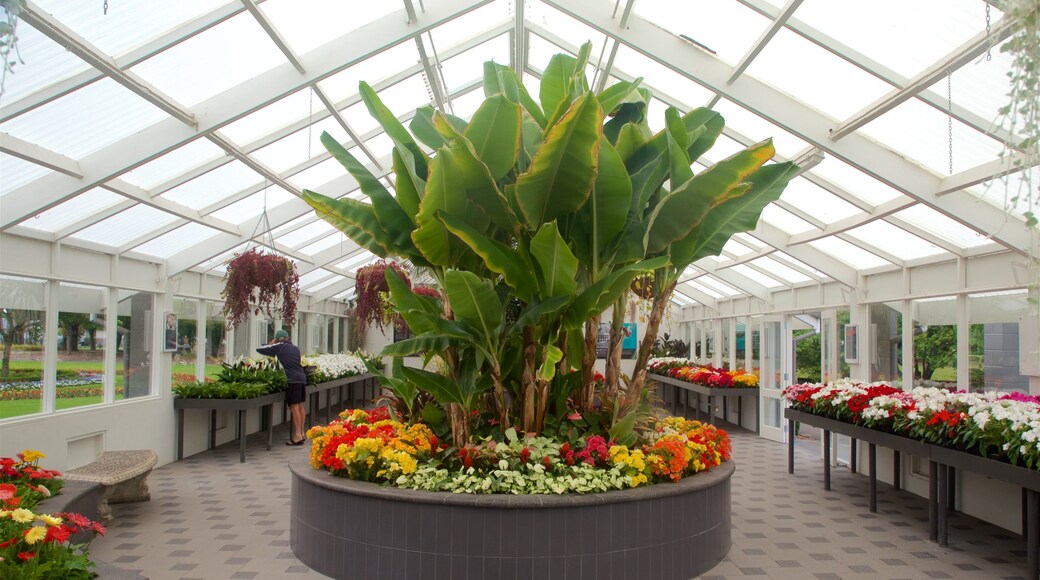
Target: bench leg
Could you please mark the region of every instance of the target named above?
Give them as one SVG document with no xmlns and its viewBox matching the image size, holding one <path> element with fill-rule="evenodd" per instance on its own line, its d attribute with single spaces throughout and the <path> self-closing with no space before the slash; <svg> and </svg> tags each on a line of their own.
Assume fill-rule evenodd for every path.
<svg viewBox="0 0 1040 580">
<path fill-rule="evenodd" d="M 948 545 L 948 524 L 947 509 L 949 486 L 948 488 L 949 471 L 947 466 L 941 465 L 938 471 L 938 494 L 937 509 L 938 541 L 939 545 L 944 547 Z"/>
<path fill-rule="evenodd" d="M 901 475 L 901 453 L 897 450 L 893 450 L 893 485 L 896 491 L 901 489 L 900 485 Z"/>
<path fill-rule="evenodd" d="M 929 540 L 938 542 L 938 464 L 934 461 L 929 461 L 929 495 L 928 499 L 929 509 Z"/>
<path fill-rule="evenodd" d="M 185 421 L 184 416 L 185 414 L 184 409 L 177 409 L 177 453 L 176 457 L 178 461 L 183 459 L 183 454 L 184 446 L 183 442 L 184 434 L 184 423 Z"/>
<path fill-rule="evenodd" d="M 873 443 L 868 443 L 868 450 L 869 478 L 868 488 L 869 502 L 869 510 L 872 514 L 877 512 L 877 463 L 876 458 L 877 454 L 876 445 Z"/>
<path fill-rule="evenodd" d="M 273 402 L 264 407 L 266 411 L 266 418 L 267 420 L 265 426 L 267 433 L 266 449 L 270 451 L 272 447 L 273 437 Z"/>
<path fill-rule="evenodd" d="M 240 456 L 240 463 L 245 463 L 246 445 L 246 410 L 243 409 L 238 411 L 238 421 L 237 419 L 239 436 Z"/>
<path fill-rule="evenodd" d="M 857 473 L 858 465 L 858 441 L 854 438 L 850 438 L 850 472 L 854 474 Z"/>
<path fill-rule="evenodd" d="M 739 427 L 743 428 L 742 419 L 743 415 L 742 410 L 743 404 L 742 404 L 744 396 L 738 396 L 737 399 L 737 409 L 738 419 L 737 423 Z"/>
<path fill-rule="evenodd" d="M 831 439 L 831 434 L 829 430 L 824 430 L 823 433 L 824 457 L 824 489 L 829 492 L 831 488 L 831 468 L 830 461 Z"/>
<path fill-rule="evenodd" d="M 788 431 L 787 435 L 788 455 L 788 473 L 793 475 L 795 462 L 794 460 L 795 430 L 795 421 L 791 419 L 788 419 Z"/>
<path fill-rule="evenodd" d="M 216 447 L 217 416 L 217 412 L 215 409 L 210 411 L 210 423 L 209 436 L 208 449 L 211 450 Z"/>
<path fill-rule="evenodd" d="M 1030 539 L 1027 542 L 1027 577 L 1031 580 L 1037 580 L 1040 576 L 1040 543 L 1036 540 L 1040 535 L 1040 492 L 1030 489 L 1027 493 L 1026 513 L 1027 511 L 1028 530 L 1025 535 Z"/>
</svg>

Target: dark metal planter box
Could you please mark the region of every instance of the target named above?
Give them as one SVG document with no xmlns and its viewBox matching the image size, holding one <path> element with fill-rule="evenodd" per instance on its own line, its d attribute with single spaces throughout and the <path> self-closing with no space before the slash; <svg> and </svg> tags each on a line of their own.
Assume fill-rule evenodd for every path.
<svg viewBox="0 0 1040 580">
<path fill-rule="evenodd" d="M 728 417 L 728 402 L 730 398 L 737 398 L 738 410 L 738 425 L 742 427 L 742 418 L 743 398 L 750 397 L 757 401 L 760 391 L 758 387 L 739 387 L 727 388 L 709 387 L 663 375 L 648 374 L 648 379 L 677 389 L 672 400 L 672 413 L 679 413 L 678 405 L 682 404 L 684 409 L 688 407 L 689 397 L 688 393 L 683 403 L 679 403 L 678 398 L 679 389 L 697 395 L 697 402 L 694 408 L 698 418 L 700 414 L 700 396 L 707 396 L 710 410 L 708 419 L 713 425 L 715 420 L 714 409 L 715 401 L 721 397 L 723 401 L 723 416 Z M 758 433 L 758 412 L 756 416 L 754 431 Z"/>
<path fill-rule="evenodd" d="M 292 550 L 299 560 L 322 574 L 341 579 L 428 579 L 477 580 L 547 578 L 687 580 L 714 568 L 727 554 L 731 545 L 730 479 L 735 469 L 733 462 L 676 482 L 608 493 L 555 495 L 479 495 L 397 489 L 335 477 L 299 459 L 290 463 L 292 486 L 290 529 Z"/>
</svg>

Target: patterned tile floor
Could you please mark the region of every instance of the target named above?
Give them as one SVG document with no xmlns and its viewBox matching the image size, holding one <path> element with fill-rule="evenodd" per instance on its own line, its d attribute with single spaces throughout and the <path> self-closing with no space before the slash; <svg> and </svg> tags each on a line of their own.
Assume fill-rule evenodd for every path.
<svg viewBox="0 0 1040 580">
<path fill-rule="evenodd" d="M 958 513 L 952 516 L 949 549 L 928 541 L 926 502 L 920 497 L 879 484 L 879 512 L 873 515 L 867 510 L 866 478 L 841 469 L 832 470 L 832 492 L 823 492 L 821 465 L 813 442 L 799 443 L 796 475 L 786 474 L 786 447 L 736 429 L 731 431 L 737 471 L 732 480 L 733 546 L 727 558 L 701 578 L 711 580 L 751 577 L 801 580 L 967 578 L 976 579 L 1017 578 L 1025 576 L 1025 543 L 1020 536 Z M 280 445 L 286 434 L 284 426 L 276 430 L 276 445 L 267 453 L 261 434 L 250 437 L 247 463 L 239 463 L 237 442 L 155 469 L 150 477 L 151 502 L 113 506 L 114 517 L 107 537 L 97 539 L 90 548 L 94 556 L 127 570 L 134 570 L 151 579 L 303 579 L 326 578 L 301 564 L 289 549 L 288 515 L 290 502 L 288 460 L 307 448 Z"/>
</svg>

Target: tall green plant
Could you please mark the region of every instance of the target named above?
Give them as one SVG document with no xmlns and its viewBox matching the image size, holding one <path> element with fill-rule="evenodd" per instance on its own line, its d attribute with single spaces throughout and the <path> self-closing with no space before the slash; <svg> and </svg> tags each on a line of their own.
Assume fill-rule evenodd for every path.
<svg viewBox="0 0 1040 580">
<path fill-rule="evenodd" d="M 489 62 L 484 65 L 485 100 L 468 122 L 423 106 L 406 129 L 364 82 L 360 96 L 394 143 L 392 156 L 396 198 L 343 146 L 324 134 L 322 141 L 358 182 L 371 204 L 304 191 L 304 198 L 320 215 L 377 256 L 404 258 L 428 270 L 444 295 L 443 304 L 415 293 L 391 271 L 386 275 L 394 305 L 416 337 L 387 346 L 383 354 L 395 356 L 422 354 L 427 362 L 439 358 L 439 372 L 407 368 L 385 385 L 411 400 L 417 387 L 428 392 L 447 409 L 456 445 L 468 441 L 472 411 L 489 410 L 506 429 L 513 426 L 528 432 L 541 432 L 555 404 L 578 387 L 578 405 L 592 407 L 596 325 L 602 312 L 622 298 L 635 277 L 651 273 L 660 288 L 649 335 L 651 344 L 676 279 L 691 261 L 719 250 L 732 233 L 753 228 L 764 204 L 778 197 L 795 168 L 791 163 L 762 166 L 774 153 L 768 142 L 753 146 L 695 176 L 690 167 L 722 131 L 722 117 L 704 108 L 683 115 L 669 108 L 667 130 L 653 135 L 645 118 L 651 95 L 636 82 L 622 82 L 594 94 L 583 76 L 591 45 L 586 44 L 576 57 L 557 55 L 548 64 L 536 102 L 512 69 Z M 617 419 L 638 406 L 642 384 L 631 390 L 630 406 L 621 407 L 616 386 L 604 403 Z M 420 143 L 435 152 L 428 156 Z"/>
</svg>

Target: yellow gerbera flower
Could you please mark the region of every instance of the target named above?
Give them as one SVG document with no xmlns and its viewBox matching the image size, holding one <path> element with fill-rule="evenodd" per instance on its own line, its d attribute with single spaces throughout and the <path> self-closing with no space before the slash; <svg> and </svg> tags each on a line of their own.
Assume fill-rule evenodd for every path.
<svg viewBox="0 0 1040 580">
<path fill-rule="evenodd" d="M 35 450 L 25 449 L 22 453 L 23 460 L 27 462 L 33 462 L 39 459 L 42 459 L 46 457 L 42 452 Z"/>
<path fill-rule="evenodd" d="M 46 535 L 46 528 L 38 526 L 36 526 L 29 529 L 25 534 L 25 542 L 30 545 L 32 545 L 43 539 Z"/>
<path fill-rule="evenodd" d="M 22 508 L 18 508 L 13 511 L 10 516 L 12 520 L 21 523 L 28 523 L 34 520 L 34 516 L 33 512 L 27 509 Z"/>
<path fill-rule="evenodd" d="M 46 514 L 41 514 L 37 516 L 37 519 L 52 527 L 61 525 L 63 521 L 61 518 L 53 516 Z"/>
</svg>

